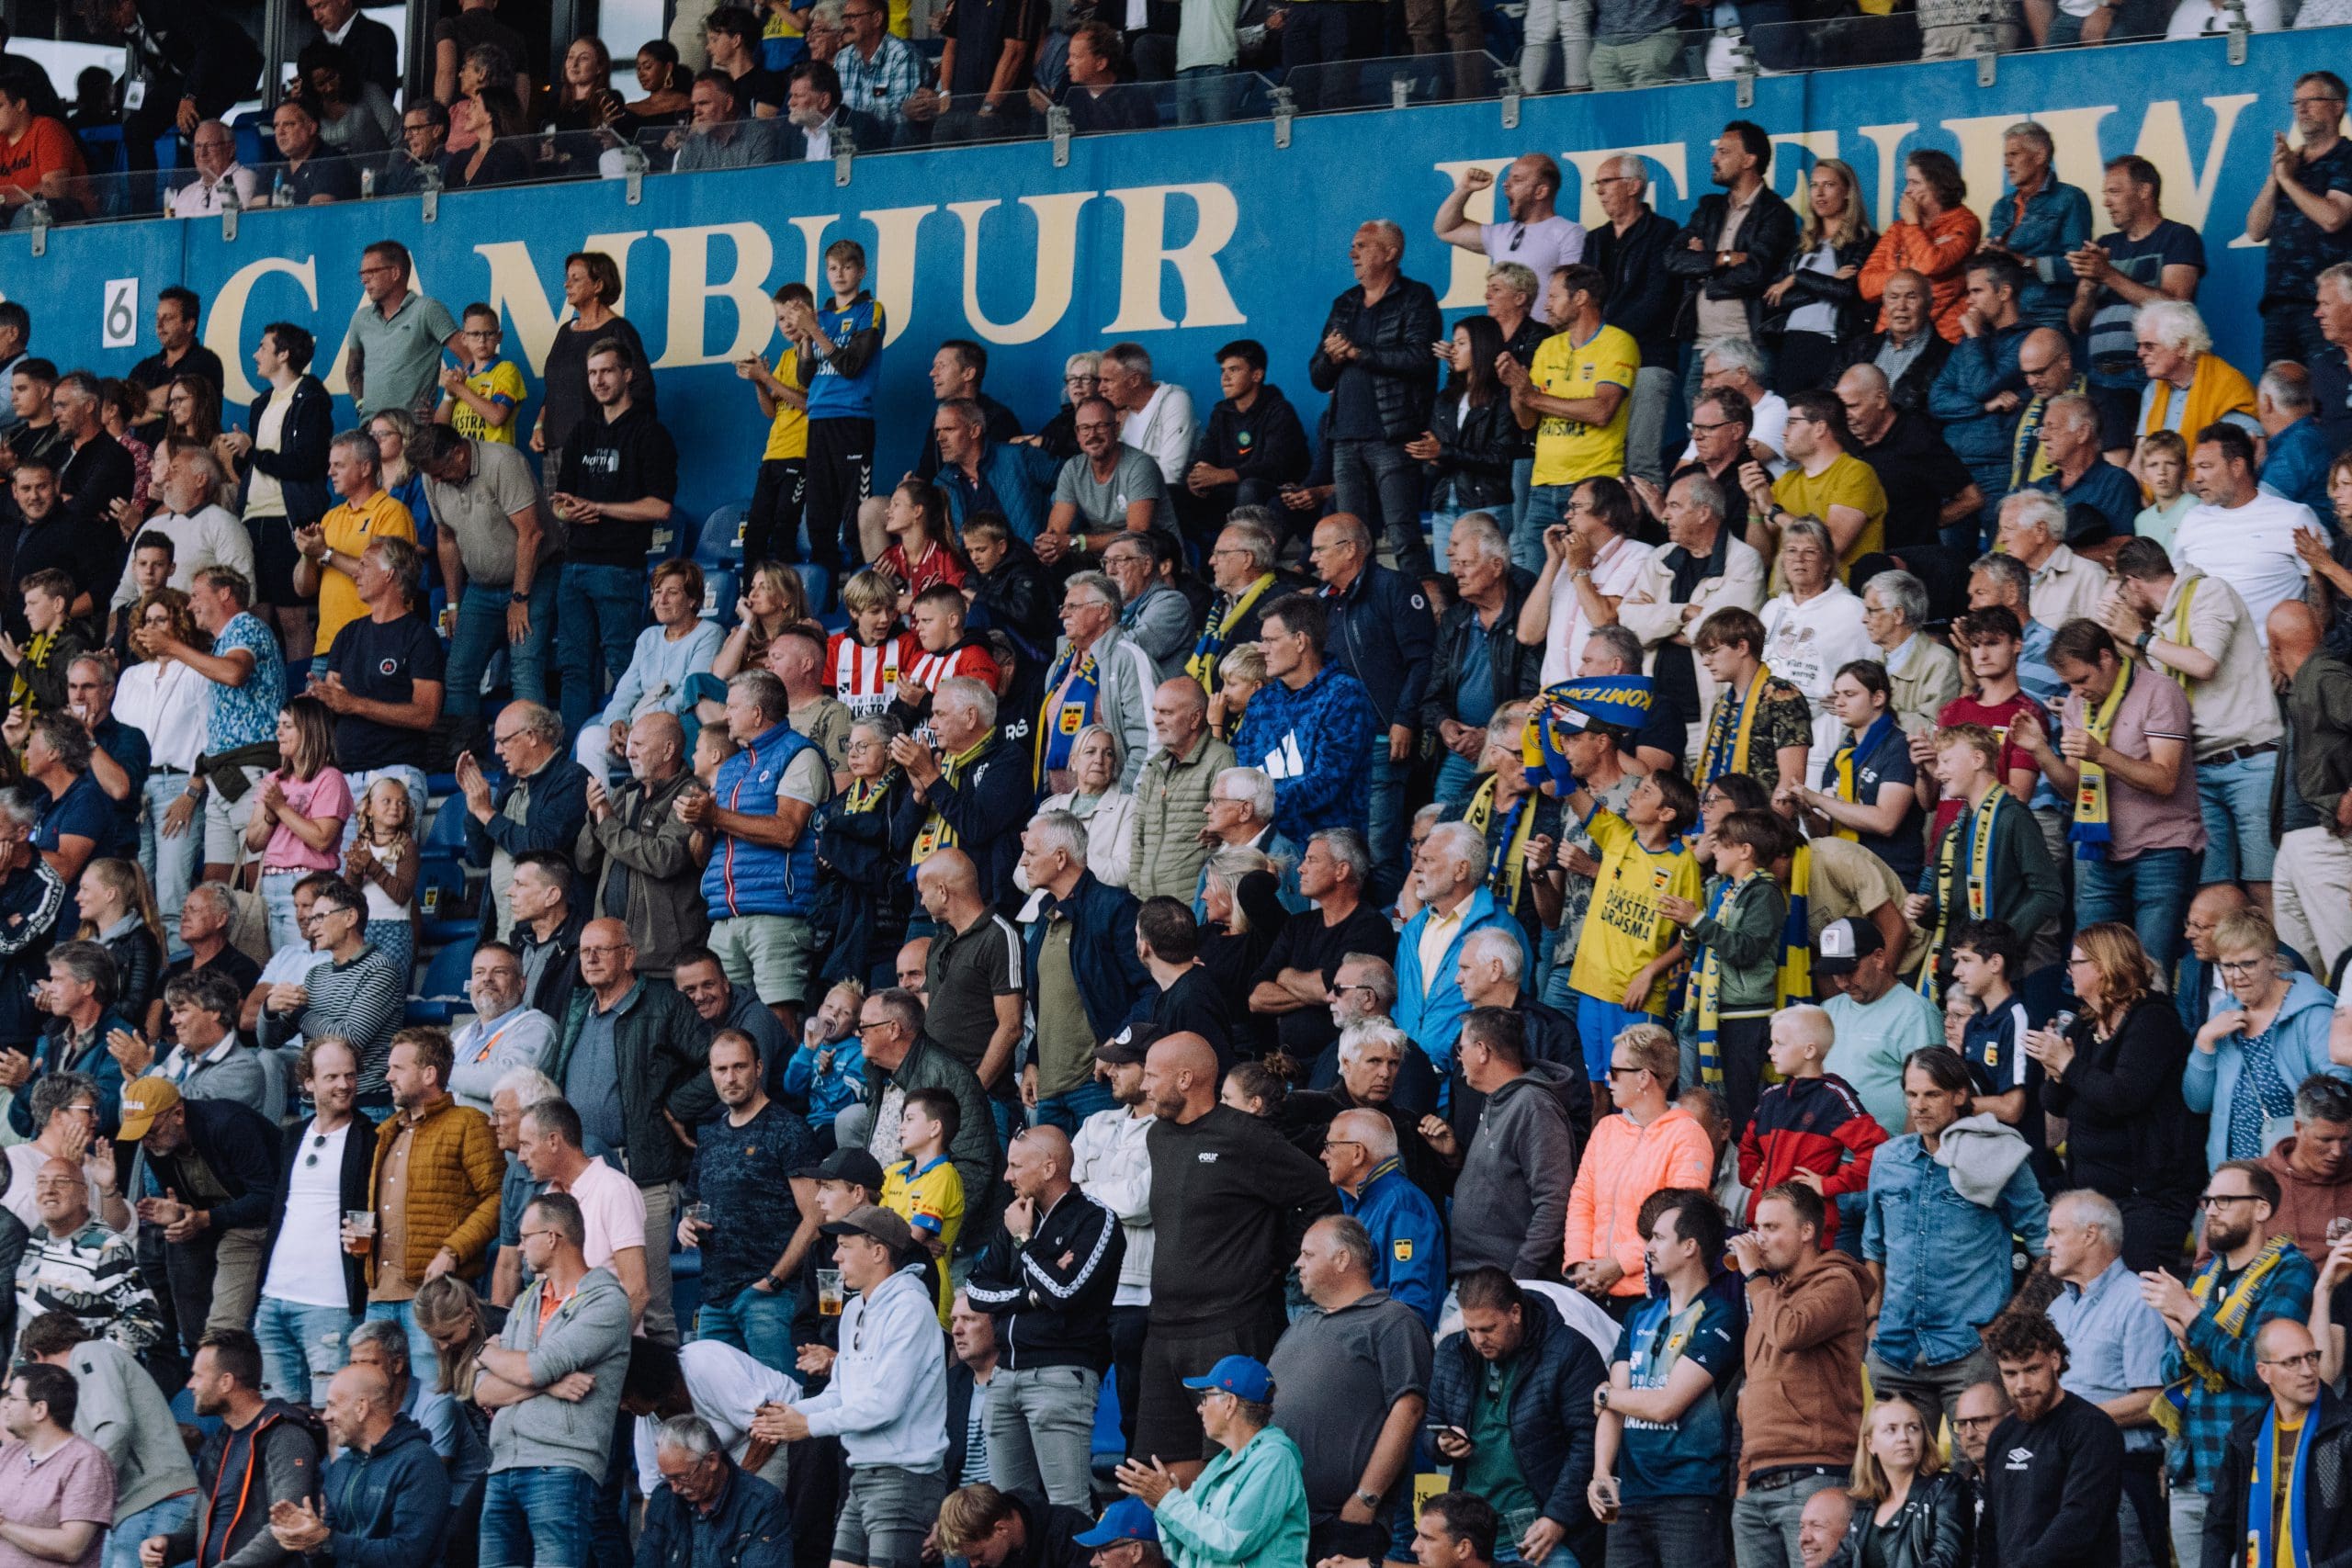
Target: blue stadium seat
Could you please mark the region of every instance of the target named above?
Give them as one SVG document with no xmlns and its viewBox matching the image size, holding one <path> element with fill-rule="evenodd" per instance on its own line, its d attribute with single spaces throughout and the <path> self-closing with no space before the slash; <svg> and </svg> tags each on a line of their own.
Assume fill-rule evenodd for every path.
<svg viewBox="0 0 2352 1568">
<path fill-rule="evenodd" d="M 747 564 L 742 559 L 742 545 L 749 502 L 739 501 L 729 502 L 711 513 L 702 525 L 694 558 L 704 567 Z"/>
<path fill-rule="evenodd" d="M 475 944 L 471 935 L 443 947 L 427 964 L 418 994 L 409 1000 L 405 1016 L 407 1023 L 447 1026 L 458 1010 L 469 1005 L 466 991 Z"/>
<path fill-rule="evenodd" d="M 463 866 L 453 859 L 428 854 L 421 859 L 415 892 L 423 919 L 420 926 L 426 942 L 449 942 L 470 940 L 480 925 L 475 916 L 461 912 L 469 885 Z"/>
<path fill-rule="evenodd" d="M 805 561 L 794 564 L 793 569 L 800 578 L 812 609 L 820 612 L 830 604 L 834 587 L 830 571 L 822 566 Z"/>
<path fill-rule="evenodd" d="M 724 630 L 731 631 L 737 623 L 737 603 L 742 589 L 741 572 L 732 565 L 705 565 L 705 591 L 700 614 L 701 618 L 714 622 Z"/>
<path fill-rule="evenodd" d="M 465 847 L 464 825 L 468 818 L 461 795 L 453 793 L 436 808 L 420 848 L 425 859 L 442 858 L 454 861 L 462 857 Z M 450 788 L 454 793 L 456 785 L 452 775 Z"/>
<path fill-rule="evenodd" d="M 692 518 L 673 506 L 667 519 L 652 527 L 648 556 L 649 567 L 673 558 L 691 558 L 694 554 L 699 529 Z"/>
</svg>

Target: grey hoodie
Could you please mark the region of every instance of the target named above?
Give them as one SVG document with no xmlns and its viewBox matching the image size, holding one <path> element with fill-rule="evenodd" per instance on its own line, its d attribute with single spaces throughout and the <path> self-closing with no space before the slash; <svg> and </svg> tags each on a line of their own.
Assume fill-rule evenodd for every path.
<svg viewBox="0 0 2352 1568">
<path fill-rule="evenodd" d="M 601 1483 L 606 1472 L 624 1378 L 629 1361 L 631 1312 L 625 1291 L 609 1269 L 590 1269 L 571 1298 L 554 1312 L 544 1338 L 539 1332 L 539 1303 L 546 1279 L 536 1280 L 510 1311 L 500 1344 L 529 1354 L 532 1385 L 544 1389 L 576 1370 L 592 1374 L 595 1387 L 576 1404 L 540 1393 L 496 1411 L 491 1431 L 491 1472 L 560 1465 L 581 1469 Z"/>
<path fill-rule="evenodd" d="M 175 1417 L 153 1379 L 130 1354 L 110 1341 L 92 1339 L 74 1348 L 70 1367 L 78 1386 L 75 1431 L 100 1448 L 113 1465 L 116 1483 L 115 1517 L 126 1518 L 197 1485 L 196 1474 Z"/>
<path fill-rule="evenodd" d="M 1536 1062 L 1488 1097 L 1453 1191 L 1451 1269 L 1455 1276 L 1483 1266 L 1501 1267 L 1520 1280 L 1558 1280 L 1563 1268 L 1566 1211 L 1578 1150 L 1566 1106 L 1568 1094 L 1588 1091 L 1549 1063 Z"/>
</svg>

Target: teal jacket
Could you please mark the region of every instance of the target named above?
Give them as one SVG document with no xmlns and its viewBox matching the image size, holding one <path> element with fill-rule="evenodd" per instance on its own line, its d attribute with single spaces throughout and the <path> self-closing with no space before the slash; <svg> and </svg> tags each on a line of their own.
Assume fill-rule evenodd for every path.
<svg viewBox="0 0 2352 1568">
<path fill-rule="evenodd" d="M 1307 1559 L 1308 1517 L 1300 1450 L 1287 1434 L 1270 1426 L 1237 1450 L 1221 1451 L 1210 1461 L 1190 1489 L 1170 1492 L 1155 1510 L 1162 1548 L 1173 1568 L 1296 1568 Z"/>
<path fill-rule="evenodd" d="M 2290 976 L 2289 992 L 2271 1025 L 2271 1049 L 2275 1069 L 2282 1082 L 2298 1087 L 2312 1075 L 2326 1073 L 2340 1078 L 2352 1078 L 2352 1074 L 2330 1063 L 2329 1036 L 2335 999 L 2313 976 L 2298 971 Z M 2209 1116 L 2207 1153 L 2208 1168 L 2232 1157 L 2261 1159 L 2267 1148 L 2231 1150 L 2233 1112 L 2244 1066 L 2245 1035 L 2237 1032 L 2222 1038 L 2212 1053 L 2192 1048 L 2184 1075 L 2183 1093 L 2189 1111 Z"/>
</svg>

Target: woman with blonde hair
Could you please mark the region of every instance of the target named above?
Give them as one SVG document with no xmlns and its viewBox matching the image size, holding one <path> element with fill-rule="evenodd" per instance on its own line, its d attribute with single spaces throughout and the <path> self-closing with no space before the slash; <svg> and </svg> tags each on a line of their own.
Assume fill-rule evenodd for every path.
<svg viewBox="0 0 2352 1568">
<path fill-rule="evenodd" d="M 814 621 L 806 587 L 793 565 L 765 558 L 751 567 L 736 606 L 737 623 L 714 658 L 709 673 L 722 683 L 744 670 L 763 668 L 769 642 L 787 626 L 810 624 Z"/>
<path fill-rule="evenodd" d="M 122 1016 L 139 1022 L 152 1041 L 160 1022 L 164 932 L 147 878 L 135 861 L 104 857 L 89 862 L 74 891 L 80 918 L 77 938 L 103 945 L 115 961 L 118 981 L 116 1006 Z"/>
<path fill-rule="evenodd" d="M 488 1416 L 474 1405 L 473 1393 L 481 1352 L 491 1339 L 484 1304 L 471 1287 L 453 1273 L 426 1280 L 418 1289 L 411 1305 L 414 1326 L 436 1348 L 436 1368 L 412 1368 L 412 1375 L 422 1381 L 430 1378 L 433 1391 L 451 1395 L 478 1427 L 480 1435 L 487 1435 Z"/>
<path fill-rule="evenodd" d="M 2189 1039 L 2172 999 L 2157 990 L 2154 967 L 2131 925 L 2099 921 L 2077 931 L 2068 959 L 2068 977 L 2082 1010 L 2058 1013 L 2049 1028 L 2028 1034 L 2023 1048 L 2044 1070 L 2043 1106 L 2049 1114 L 2067 1118 L 2067 1185 L 2096 1190 L 2117 1203 L 2125 1219 L 2123 1262 L 2137 1273 L 2177 1263 L 2208 1169 L 2202 1146 L 2182 1088 L 2189 1053 Z"/>
<path fill-rule="evenodd" d="M 1974 1509 L 1966 1486 L 1943 1470 L 1941 1452 L 1920 1408 L 1903 1395 L 1882 1395 L 1871 1410 L 1858 1440 L 1849 1490 L 1856 1504 L 1845 1542 L 1848 1562 L 1883 1568 L 1964 1568 L 1972 1560 Z"/>
<path fill-rule="evenodd" d="M 2206 1157 L 2210 1168 L 2230 1160 L 2259 1160 L 2293 1127 L 2297 1090 L 2307 1078 L 2331 1069 L 2330 1033 L 2335 998 L 2318 980 L 2284 965 L 2273 923 L 2258 908 L 2246 907 L 2222 917 L 2213 931 L 2214 969 L 2236 1005 L 2215 1012 L 2195 1035 L 2182 1089 L 2189 1110 L 2209 1116 Z"/>
<path fill-rule="evenodd" d="M 1074 353 L 1066 361 L 1063 381 L 1064 400 L 1059 411 L 1037 432 L 1036 442 L 1051 457 L 1066 462 L 1080 452 L 1075 434 L 1076 405 L 1098 394 L 1101 355 L 1095 351 Z"/>
<path fill-rule="evenodd" d="M 1808 178 L 1809 210 L 1804 228 L 1780 276 L 1765 292 L 1766 312 L 1760 328 L 1767 340 L 1778 336 L 1774 383 L 1784 395 L 1823 388 L 1833 380 L 1839 343 L 1865 330 L 1864 309 L 1857 279 L 1877 242 L 1855 171 L 1840 159 L 1816 159 Z"/>
<path fill-rule="evenodd" d="M 1067 810 L 1086 824 L 1088 838 L 1088 870 L 1106 886 L 1126 887 L 1131 871 L 1138 797 L 1119 784 L 1125 760 L 1125 750 L 1116 732 L 1105 725 L 1090 724 L 1073 740 L 1070 755 L 1073 789 L 1047 796 L 1038 811 Z"/>
<path fill-rule="evenodd" d="M 342 833 L 356 807 L 347 779 L 336 765 L 333 714 L 316 698 L 298 695 L 282 708 L 276 733 L 282 766 L 254 784 L 254 807 L 244 836 L 245 849 L 261 853 L 261 892 L 267 910 L 272 950 L 291 946 L 305 939 L 296 919 L 293 885 L 314 872 L 340 873 Z"/>
</svg>

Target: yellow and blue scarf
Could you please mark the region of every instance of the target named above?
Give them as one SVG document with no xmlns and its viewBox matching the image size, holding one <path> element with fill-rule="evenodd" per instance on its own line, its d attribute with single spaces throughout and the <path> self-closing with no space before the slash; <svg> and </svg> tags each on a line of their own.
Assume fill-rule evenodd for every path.
<svg viewBox="0 0 2352 1568">
<path fill-rule="evenodd" d="M 1746 694 L 1736 701 L 1728 688 L 1720 694 L 1711 716 L 1707 739 L 1692 782 L 1702 789 L 1726 773 L 1750 774 L 1749 755 L 1754 725 L 1762 706 L 1766 685 L 1771 677 L 1769 666 L 1760 665 Z"/>
<path fill-rule="evenodd" d="M 2278 1433 L 2275 1403 L 2265 1416 L 2255 1447 L 2246 1506 L 2246 1568 L 2274 1568 L 2280 1561 L 2279 1544 L 2274 1535 L 2277 1508 Z M 2290 1464 L 2287 1509 L 2290 1561 L 2298 1568 L 2306 1568 L 2309 1560 L 2306 1496 L 2310 1453 L 2319 1416 L 2316 1405 L 2306 1410 Z"/>
<path fill-rule="evenodd" d="M 1696 1035 L 1702 1084 L 1712 1091 L 1720 1093 L 1724 1080 L 1719 1047 L 1721 965 L 1716 947 L 1711 942 L 1702 948 L 1695 983 Z M 1719 921 L 1742 884 L 1722 877 L 1706 902 L 1705 918 Z"/>
<path fill-rule="evenodd" d="M 2191 647 L 2189 629 L 2191 608 L 2198 587 L 2201 581 L 2201 574 L 2191 573 L 2182 583 L 2180 597 L 2176 607 L 2168 640 L 2179 646 Z M 2185 671 L 2176 669 L 2171 671 L 2172 678 L 2186 691 L 2190 684 L 2190 678 Z"/>
<path fill-rule="evenodd" d="M 1525 849 L 1533 829 L 1535 795 L 1530 787 L 1510 807 L 1504 831 L 1493 838 L 1485 883 L 1510 913 L 1518 914 L 1526 867 Z M 1464 810 L 1462 821 L 1485 836 L 1491 827 L 1499 778 L 1489 773 L 1475 792 Z"/>
<path fill-rule="evenodd" d="M 1928 950 L 1932 960 L 1922 964 L 1917 988 L 1931 1001 L 1940 1001 L 1938 957 L 1945 953 L 1956 903 L 1964 899 L 1968 920 L 1986 919 L 1990 908 L 1991 853 L 1996 832 L 1998 814 L 2008 802 L 2008 790 L 1996 784 L 1973 813 L 1955 819 L 1939 845 L 1936 884 L 1937 922 Z M 1958 844 L 1963 833 L 1970 839 L 1970 849 L 1964 880 L 1958 866 Z"/>
<path fill-rule="evenodd" d="M 1828 778 L 1835 778 L 1835 797 L 1850 804 L 1864 804 L 1859 800 L 1856 772 L 1860 756 L 1872 754 L 1896 723 L 1892 709 L 1883 712 L 1860 736 L 1849 730 L 1832 758 Z M 1835 836 L 1852 841 L 1859 840 L 1859 830 L 1842 824 L 1835 825 Z"/>
<path fill-rule="evenodd" d="M 2086 760 L 2080 763 L 2074 818 L 2069 832 L 2078 860 L 2096 861 L 2107 858 L 2112 835 L 2107 773 L 2104 767 Z M 2086 708 L 2086 729 L 2093 739 L 2106 744 L 2133 676 L 2133 664 L 2129 660 L 2120 663 L 2117 679 L 2106 698 L 2093 710 Z"/>
<path fill-rule="evenodd" d="M 1275 583 L 1275 575 L 1268 571 L 1236 598 L 1225 601 L 1220 608 L 1214 606 L 1186 665 L 1187 673 L 1213 696 L 1218 688 L 1217 668 L 1227 645 L 1229 631 L 1239 626 L 1254 605 Z"/>
<path fill-rule="evenodd" d="M 12 680 L 8 703 L 10 707 L 22 707 L 28 714 L 38 713 L 40 705 L 25 673 L 27 670 L 46 670 L 51 651 L 57 640 L 57 634 L 53 631 L 33 634 L 21 649 L 22 659 Z"/>
<path fill-rule="evenodd" d="M 1100 669 L 1091 649 L 1083 655 L 1065 654 L 1053 667 L 1046 682 L 1046 696 L 1040 712 L 1034 783 L 1042 789 L 1050 772 L 1068 767 L 1075 739 L 1092 718 L 1100 682 Z M 1078 660 L 1075 672 L 1071 673 L 1071 660 Z"/>
<path fill-rule="evenodd" d="M 956 845 L 960 836 L 941 813 L 935 810 L 931 813 L 919 831 L 910 853 L 909 870 L 910 881 L 916 868 L 940 850 Z M 962 773 L 989 744 L 992 736 L 985 736 L 967 751 L 944 759 L 941 763 L 944 781 L 951 790 L 957 787 Z"/>
<path fill-rule="evenodd" d="M 1802 842 L 1793 850 L 1788 881 L 1789 908 L 1782 933 L 1782 956 L 1779 970 L 1779 990 L 1781 1009 L 1815 1003 L 1810 972 L 1812 947 L 1807 892 L 1810 868 L 1810 845 Z"/>
<path fill-rule="evenodd" d="M 2297 1250 L 2292 1236 L 2274 1235 L 2238 1278 L 2212 1315 L 2217 1328 L 2234 1340 L 2252 1331 L 2251 1314 L 2267 1279 L 2288 1253 Z M 2149 1414 L 2169 1438 L 2184 1435 L 2186 1405 L 2192 1385 L 2211 1395 L 2224 1391 L 2228 1380 L 2185 1340 L 2178 1346 L 2187 1374 L 2163 1389 L 2152 1402 Z M 2211 1260 L 2191 1283 L 2190 1293 L 2201 1307 L 2209 1302 L 2222 1266 L 2219 1257 Z"/>
</svg>

